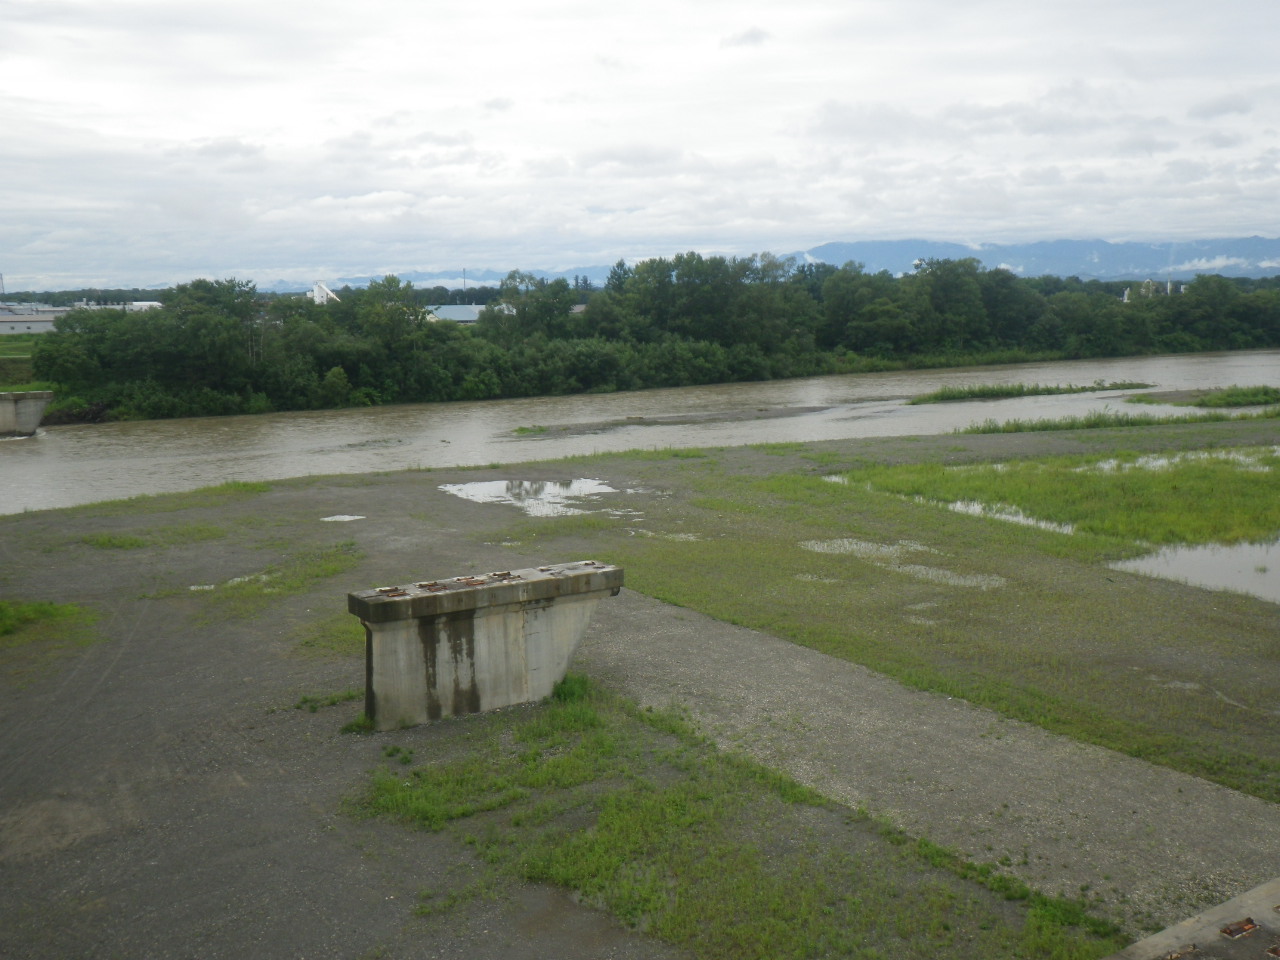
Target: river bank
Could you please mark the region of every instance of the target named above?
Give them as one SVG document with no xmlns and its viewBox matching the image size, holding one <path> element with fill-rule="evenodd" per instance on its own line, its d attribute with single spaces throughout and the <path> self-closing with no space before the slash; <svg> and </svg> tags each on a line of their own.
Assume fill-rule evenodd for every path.
<svg viewBox="0 0 1280 960">
<path fill-rule="evenodd" d="M 1275 420 L 1072 433 L 848 440 L 716 451 L 712 457 L 643 453 L 597 460 L 311 478 L 22 515 L 0 519 L 3 597 L 82 602 L 99 612 L 100 643 L 51 662 L 35 651 L 5 651 L 0 712 L 0 903 L 7 918 L 0 951 L 12 956 L 275 956 L 390 957 L 668 957 L 680 951 L 626 931 L 557 890 L 498 879 L 493 891 L 430 919 L 414 914 L 419 890 L 475 875 L 474 854 L 452 839 L 342 814 L 388 746 L 408 747 L 422 760 L 467 736 L 467 720 L 362 739 L 338 732 L 360 709 L 348 700 L 312 713 L 293 704 L 362 686 L 359 630 L 345 611 L 345 592 L 381 584 L 596 556 L 616 537 L 681 537 L 680 512 L 694 489 L 680 478 L 712 460 L 727 477 L 819 472 L 844 464 L 938 460 L 955 463 L 1123 449 L 1166 450 L 1279 443 Z M 844 803 L 887 817 L 907 832 L 953 846 L 975 861 L 999 863 L 1047 893 L 1081 893 L 1136 936 L 1270 878 L 1280 844 L 1280 815 L 1274 805 L 1150 764 L 1046 733 L 938 694 L 908 689 L 853 664 L 629 591 L 600 607 L 578 661 L 590 677 L 646 705 L 681 705 L 723 747 L 747 753 Z M 459 499 L 440 488 L 474 481 L 563 481 L 587 474 L 625 493 L 616 517 L 579 514 L 539 535 L 519 510 Z M 1157 617 L 1162 604 L 1201 610 L 1208 621 L 1266 616 L 1273 606 L 1126 576 L 1125 589 Z M 1116 584 L 1090 570 L 1075 569 L 1071 583 L 1080 619 Z M 222 591 L 220 584 L 273 571 L 293 587 L 259 595 Z M 336 552 L 351 562 L 327 575 L 315 561 Z M 960 625 L 961 595 L 935 584 Z"/>
</svg>

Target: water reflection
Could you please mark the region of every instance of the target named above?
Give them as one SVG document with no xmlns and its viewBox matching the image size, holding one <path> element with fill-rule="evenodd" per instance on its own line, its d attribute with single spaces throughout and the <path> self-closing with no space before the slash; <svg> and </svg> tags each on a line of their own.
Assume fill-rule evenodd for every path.
<svg viewBox="0 0 1280 960">
<path fill-rule="evenodd" d="M 501 503 L 516 506 L 531 517 L 559 517 L 592 512 L 574 505 L 582 502 L 599 500 L 599 494 L 620 492 L 602 481 L 593 479 L 577 479 L 569 481 L 502 480 L 440 485 L 439 490 L 479 503 Z"/>
<path fill-rule="evenodd" d="M 1166 548 L 1148 556 L 1111 564 L 1113 569 L 1161 577 L 1216 590 L 1227 590 L 1249 594 L 1268 601 L 1280 603 L 1280 540 L 1267 544 L 1255 544 L 1186 546 Z"/>
</svg>

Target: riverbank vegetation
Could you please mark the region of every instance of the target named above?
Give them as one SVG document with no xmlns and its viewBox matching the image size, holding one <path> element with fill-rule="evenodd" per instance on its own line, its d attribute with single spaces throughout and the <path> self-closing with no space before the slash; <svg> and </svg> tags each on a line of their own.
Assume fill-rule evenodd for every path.
<svg viewBox="0 0 1280 960">
<path fill-rule="evenodd" d="M 1280 419 L 1280 410 L 1267 410 L 1252 414 L 1232 414 L 1214 410 L 1208 412 L 1168 416 L 1102 410 L 1076 416 L 1030 420 L 1016 419 L 1001 421 L 990 419 L 955 431 L 960 434 L 1043 432 L 1119 427 L 1142 427 L 1163 424 L 1210 423 L 1233 419 Z"/>
<path fill-rule="evenodd" d="M 1103 383 L 1099 381 L 1091 385 L 990 384 L 981 384 L 962 386 L 946 386 L 930 393 L 917 396 L 908 401 L 912 405 L 994 399 L 1009 399 L 1033 396 L 1059 395 L 1110 390 L 1147 389 L 1151 384 L 1133 382 Z"/>
<path fill-rule="evenodd" d="M 250 283 L 198 280 L 159 294 L 163 307 L 147 311 L 73 309 L 35 344 L 34 376 L 58 384 L 48 423 L 61 419 L 150 418 L 624 390 L 913 367 L 1280 346 L 1280 288 L 1268 283 L 1202 275 L 1177 294 L 1147 287 L 1124 303 L 1124 285 L 1047 277 L 1023 279 L 1004 269 L 985 270 L 976 260 L 926 260 L 909 275 L 869 274 L 858 265 L 797 264 L 768 255 L 729 258 L 690 253 L 615 266 L 602 290 L 514 272 L 498 287 L 471 292 L 488 304 L 474 326 L 434 320 L 423 292 L 391 275 L 321 306 L 304 297 L 260 296 Z"/>
<path fill-rule="evenodd" d="M 625 566 L 631 588 L 725 621 L 752 627 L 869 667 L 910 686 L 961 698 L 1010 717 L 1280 802 L 1280 721 L 1268 702 L 1269 677 L 1280 683 L 1273 654 L 1274 612 L 1266 602 L 1218 593 L 1211 606 L 1195 591 L 1162 589 L 1158 581 L 1110 570 L 1108 563 L 1148 552 L 1152 544 L 1259 541 L 1279 536 L 1280 463 L 1271 448 L 1172 456 L 1152 470 L 1114 436 L 1106 444 L 1113 454 L 958 467 L 932 463 L 840 469 L 841 484 L 812 474 L 812 464 L 743 473 L 720 465 L 727 453 L 684 462 L 616 457 L 635 485 L 661 483 L 671 497 L 645 521 L 600 522 L 585 532 L 576 518 L 528 520 L 507 532 L 507 539 L 551 549 L 558 537 L 589 537 L 592 555 Z M 972 500 L 1076 530 L 1069 533 L 949 510 L 956 500 Z M 608 477 L 614 454 L 576 461 L 576 467 Z"/>
<path fill-rule="evenodd" d="M 468 738 L 464 753 L 413 766 L 413 755 L 393 745 L 357 810 L 448 833 L 474 847 L 489 871 L 525 881 L 551 882 L 575 891 L 583 901 L 608 910 L 628 926 L 683 947 L 699 959 L 839 956 L 925 958 L 958 949 L 987 958 L 1018 957 L 1095 958 L 1112 952 L 1126 943 L 1111 923 L 1091 915 L 1080 902 L 1041 895 L 994 866 L 978 866 L 943 848 L 831 803 L 817 793 L 741 756 L 718 752 L 675 710 L 644 710 L 572 673 L 543 707 L 505 712 L 486 720 L 484 733 Z M 428 917 L 485 894 L 484 878 L 465 887 L 422 889 L 417 912 Z"/>
</svg>

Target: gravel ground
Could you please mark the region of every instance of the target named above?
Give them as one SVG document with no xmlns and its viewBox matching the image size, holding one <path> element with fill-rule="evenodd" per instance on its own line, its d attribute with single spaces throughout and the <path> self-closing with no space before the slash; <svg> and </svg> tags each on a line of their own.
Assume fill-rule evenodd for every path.
<svg viewBox="0 0 1280 960">
<path fill-rule="evenodd" d="M 343 611 L 348 589 L 584 556 L 527 557 L 492 543 L 512 517 L 507 509 L 468 503 L 438 491 L 438 484 L 509 476 L 563 478 L 563 469 L 539 467 L 319 479 L 276 485 L 268 494 L 175 515 L 96 517 L 83 513 L 36 513 L 0 520 L 0 597 L 85 601 L 102 612 L 99 629 L 109 639 L 23 683 L 0 676 L 0 957 L 278 957 L 659 958 L 681 953 L 626 931 L 557 890 L 512 884 L 438 918 L 415 916 L 419 891 L 464 883 L 478 870 L 468 850 L 442 837 L 346 816 L 341 801 L 357 792 L 387 743 L 411 745 L 420 759 L 467 728 L 457 721 L 364 739 L 336 732 L 360 707 L 352 702 L 313 713 L 289 708 L 301 697 L 363 686 L 363 667 L 354 659 L 319 661 L 296 657 L 297 631 L 324 611 Z M 856 666 L 624 590 L 600 606 L 579 656 L 579 668 L 646 704 L 683 704 L 718 742 L 746 752 L 831 795 L 984 861 L 1007 857 L 1013 870 L 1049 892 L 1117 889 L 1149 921 L 1164 925 L 1275 877 L 1280 859 L 1280 808 L 1196 779 L 1056 737 L 947 698 L 909 690 Z M 321 544 L 352 537 L 367 554 L 359 567 L 319 590 L 282 601 L 269 620 L 207 619 L 198 596 L 150 597 L 163 585 L 213 583 L 261 569 L 276 540 Z M 861 442 L 844 446 L 851 456 L 884 460 L 1088 448 L 1084 437 Z M 217 523 L 234 532 L 226 541 L 125 551 L 97 550 L 78 541 L 86 533 L 179 523 Z M 344 525 L 318 522 L 338 513 L 366 517 Z M 1178 444 L 1171 430 L 1152 442 Z M 756 469 L 745 452 L 739 468 Z"/>
</svg>

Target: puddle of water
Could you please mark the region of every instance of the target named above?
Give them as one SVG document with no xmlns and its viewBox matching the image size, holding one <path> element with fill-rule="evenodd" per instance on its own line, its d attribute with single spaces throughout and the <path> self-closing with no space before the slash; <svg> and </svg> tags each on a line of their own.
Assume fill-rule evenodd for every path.
<svg viewBox="0 0 1280 960">
<path fill-rule="evenodd" d="M 1113 569 L 1160 577 L 1212 589 L 1241 592 L 1280 604 L 1280 540 L 1267 544 L 1211 545 L 1166 548 L 1144 557 L 1111 564 Z"/>
<path fill-rule="evenodd" d="M 620 492 L 601 481 L 593 479 L 576 479 L 569 481 L 536 481 L 514 480 L 481 481 L 459 484 L 446 484 L 439 487 L 442 491 L 479 503 L 500 503 L 516 506 L 532 517 L 561 517 L 591 512 L 573 504 L 597 499 L 600 494 Z"/>
<path fill-rule="evenodd" d="M 1036 519 L 1027 515 L 1017 508 L 1009 505 L 988 505 L 978 501 L 957 501 L 947 504 L 950 510 L 968 515 L 984 517 L 1022 524 L 1056 532 L 1070 534 L 1075 531 L 1072 524 L 1061 524 Z"/>
<path fill-rule="evenodd" d="M 913 541 L 899 541 L 894 544 L 883 544 L 850 538 L 842 538 L 833 540 L 800 542 L 800 547 L 815 552 L 829 554 L 849 554 L 884 568 L 928 582 L 985 590 L 1001 587 L 1007 582 L 1005 578 L 995 575 L 970 575 L 958 574 L 946 569 L 902 562 L 907 555 L 913 553 L 939 554 L 937 550 Z"/>
<path fill-rule="evenodd" d="M 321 522 L 347 522 L 365 519 L 365 516 L 355 515 L 334 515 L 321 518 Z"/>
<path fill-rule="evenodd" d="M 1194 451 L 1168 455 L 1150 455 L 1139 457 L 1132 461 L 1106 460 L 1090 465 L 1076 468 L 1077 472 L 1095 472 L 1108 473 L 1135 470 L 1160 470 L 1185 463 L 1212 461 L 1233 461 L 1243 469 L 1256 472 L 1270 472 L 1271 466 L 1262 462 L 1264 457 L 1274 457 L 1280 455 L 1280 446 L 1257 450 Z"/>
<path fill-rule="evenodd" d="M 799 543 L 802 548 L 814 552 L 832 554 L 848 554 L 867 560 L 885 562 L 898 562 L 906 553 L 915 552 L 937 553 L 933 549 L 921 544 L 910 541 L 900 541 L 895 544 L 883 544 L 850 538 L 841 538 L 832 540 L 816 541 L 806 541 Z"/>
</svg>

